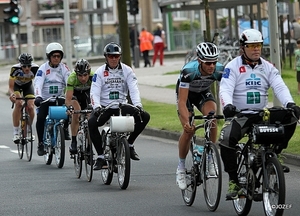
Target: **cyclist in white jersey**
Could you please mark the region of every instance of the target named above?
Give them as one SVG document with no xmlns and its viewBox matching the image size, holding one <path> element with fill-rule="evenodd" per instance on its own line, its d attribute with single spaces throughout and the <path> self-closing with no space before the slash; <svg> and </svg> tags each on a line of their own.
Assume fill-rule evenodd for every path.
<svg viewBox="0 0 300 216">
<path fill-rule="evenodd" d="M 150 119 L 150 115 L 145 111 L 143 110 L 136 76 L 131 67 L 128 66 L 120 61 L 122 52 L 119 44 L 112 42 L 104 46 L 104 54 L 106 61 L 106 63 L 98 68 L 95 72 L 92 81 L 90 93 L 91 101 L 94 111 L 91 113 L 88 124 L 90 133 L 90 137 L 98 154 L 98 157 L 94 165 L 94 170 L 98 170 L 105 168 L 106 164 L 103 154 L 102 141 L 98 128 L 106 123 L 112 115 L 118 115 L 119 113 L 118 105 L 107 110 L 101 115 L 98 121 L 97 120 L 102 109 L 114 101 L 121 103 L 127 103 L 127 96 L 129 91 L 132 104 L 141 110 L 141 115 L 142 121 L 133 107 L 125 107 L 122 110 L 122 115 L 133 115 L 135 123 L 134 130 L 128 138 L 131 159 L 135 160 L 139 160 L 139 156 L 135 151 L 133 143 L 141 132 L 143 131 Z"/>
<path fill-rule="evenodd" d="M 63 63 L 61 61 L 64 55 L 62 44 L 55 42 L 49 44 L 46 48 L 46 54 L 48 61 L 43 64 L 39 67 L 38 71 L 34 80 L 34 91 L 36 99 L 35 100 L 35 104 L 38 108 L 36 125 L 36 129 L 38 137 L 38 150 L 37 152 L 39 156 L 43 156 L 45 152 L 44 151 L 43 138 L 44 128 L 44 124 L 46 117 L 48 113 L 48 109 L 49 105 L 55 105 L 55 102 L 41 104 L 42 101 L 54 96 L 60 96 L 64 95 L 64 91 L 67 84 L 67 80 L 70 74 L 70 69 Z M 70 141 L 70 136 L 68 132 L 68 124 L 67 120 L 64 126 L 65 132 L 65 139 Z M 64 105 L 64 100 L 59 101 L 59 105 Z"/>
<path fill-rule="evenodd" d="M 227 120 L 222 129 L 220 135 L 220 143 L 221 155 L 224 165 L 224 169 L 229 175 L 229 189 L 225 199 L 230 200 L 237 198 L 240 193 L 237 176 L 237 162 L 235 150 L 235 146 L 244 135 L 252 124 L 261 122 L 262 117 L 257 115 L 249 115 L 242 117 L 231 118 L 236 115 L 236 110 L 251 108 L 262 109 L 268 106 L 268 88 L 272 88 L 276 97 L 277 97 L 284 107 L 292 108 L 295 113 L 295 117 L 289 113 L 281 112 L 283 113 L 273 112 L 270 113 L 270 123 L 280 122 L 285 125 L 285 138 L 284 143 L 280 144 L 276 150 L 277 155 L 287 146 L 289 139 L 292 137 L 300 114 L 300 108 L 295 104 L 288 88 L 284 82 L 277 68 L 271 63 L 260 57 L 263 44 L 263 38 L 261 32 L 255 29 L 249 29 L 242 32 L 240 36 L 240 44 L 243 54 L 235 58 L 226 65 L 220 84 L 220 97 L 223 108 L 223 114 Z M 283 166 L 283 172 L 289 172 L 288 166 Z"/>
</svg>

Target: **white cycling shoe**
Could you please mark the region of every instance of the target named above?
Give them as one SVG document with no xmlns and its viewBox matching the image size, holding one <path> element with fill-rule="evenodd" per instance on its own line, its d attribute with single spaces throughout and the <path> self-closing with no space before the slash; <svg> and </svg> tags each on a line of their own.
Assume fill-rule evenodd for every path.
<svg viewBox="0 0 300 216">
<path fill-rule="evenodd" d="M 186 170 L 183 170 L 177 169 L 176 174 L 176 184 L 178 185 L 181 190 L 185 190 L 187 188 L 186 179 Z"/>
</svg>

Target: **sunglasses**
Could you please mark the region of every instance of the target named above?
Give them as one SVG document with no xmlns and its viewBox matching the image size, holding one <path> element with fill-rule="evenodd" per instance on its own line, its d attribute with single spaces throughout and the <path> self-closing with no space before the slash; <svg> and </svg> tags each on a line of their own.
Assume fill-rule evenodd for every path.
<svg viewBox="0 0 300 216">
<path fill-rule="evenodd" d="M 212 65 L 216 65 L 217 63 L 217 61 L 211 62 L 202 61 L 205 65 L 209 66 Z"/>
<path fill-rule="evenodd" d="M 61 58 L 61 55 L 57 55 L 59 54 L 55 55 L 52 55 L 53 58 Z"/>
<path fill-rule="evenodd" d="M 29 67 L 27 68 L 29 68 L 33 65 L 23 65 L 20 67 L 25 68 Z"/>
<path fill-rule="evenodd" d="M 111 59 L 116 58 L 118 58 L 122 55 L 118 54 L 108 54 L 107 57 Z"/>
<path fill-rule="evenodd" d="M 245 47 L 250 49 L 261 48 L 262 48 L 262 44 L 260 43 L 254 44 L 256 43 L 252 44 L 246 44 Z"/>
<path fill-rule="evenodd" d="M 83 73 L 85 74 L 76 74 L 80 77 L 85 77 L 89 75 L 88 73 Z"/>
</svg>

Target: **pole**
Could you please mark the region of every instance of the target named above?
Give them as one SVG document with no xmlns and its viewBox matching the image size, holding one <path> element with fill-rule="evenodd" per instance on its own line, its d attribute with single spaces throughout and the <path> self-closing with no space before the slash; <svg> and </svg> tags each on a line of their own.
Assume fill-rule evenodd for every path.
<svg viewBox="0 0 300 216">
<path fill-rule="evenodd" d="M 274 64 L 277 69 L 278 67 L 280 74 L 281 72 L 280 56 L 279 39 L 278 20 L 277 5 L 277 1 L 275 0 L 268 0 L 268 7 L 269 15 L 268 19 L 269 21 L 269 26 L 272 28 L 269 28 L 270 32 L 269 37 L 270 35 L 270 61 Z M 274 94 L 273 105 L 276 106 L 281 106 L 281 104 Z"/>
<path fill-rule="evenodd" d="M 26 5 L 26 19 L 27 35 L 27 45 L 28 53 L 29 53 L 34 56 L 33 49 L 33 41 L 32 32 L 31 15 L 31 0 L 27 0 Z"/>
<path fill-rule="evenodd" d="M 72 57 L 71 40 L 70 23 L 69 3 L 69 2 L 70 1 L 63 1 L 64 15 L 65 24 L 64 22 L 65 34 L 65 49 L 67 60 L 67 66 L 71 67 L 72 69 Z"/>
<path fill-rule="evenodd" d="M 135 42 L 134 49 L 134 64 L 135 68 L 139 68 L 140 60 L 140 51 L 138 43 L 138 37 L 137 39 L 138 35 L 137 28 L 136 19 L 136 15 L 134 15 L 134 26 L 135 26 L 133 30 L 134 30 L 134 44 Z"/>
</svg>

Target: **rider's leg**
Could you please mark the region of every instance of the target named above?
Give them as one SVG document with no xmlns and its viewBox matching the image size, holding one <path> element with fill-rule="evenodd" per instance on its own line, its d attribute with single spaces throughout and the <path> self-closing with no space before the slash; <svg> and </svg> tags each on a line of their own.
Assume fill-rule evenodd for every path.
<svg viewBox="0 0 300 216">
<path fill-rule="evenodd" d="M 202 114 L 204 115 L 208 115 L 209 113 L 209 112 L 213 111 L 217 112 L 217 106 L 215 102 L 210 100 L 211 101 L 206 101 L 203 105 L 201 109 Z M 217 139 L 218 128 L 217 127 L 217 121 L 215 120 L 214 119 L 213 124 L 214 124 L 212 128 L 211 127 L 210 140 L 214 143 L 216 143 Z"/>
<path fill-rule="evenodd" d="M 14 109 L 12 113 L 13 125 L 13 141 L 16 142 L 19 140 L 19 124 L 21 116 L 21 114 L 22 100 L 16 100 Z M 21 97 L 19 92 L 15 92 L 15 96 L 16 98 Z"/>
<path fill-rule="evenodd" d="M 79 120 L 80 114 L 74 114 L 72 115 L 71 128 L 71 132 L 72 136 L 71 141 L 70 152 L 73 154 L 77 153 L 77 142 L 76 138 L 79 126 Z M 81 108 L 77 100 L 72 100 L 71 104 L 74 108 L 74 110 L 81 110 Z"/>
</svg>

